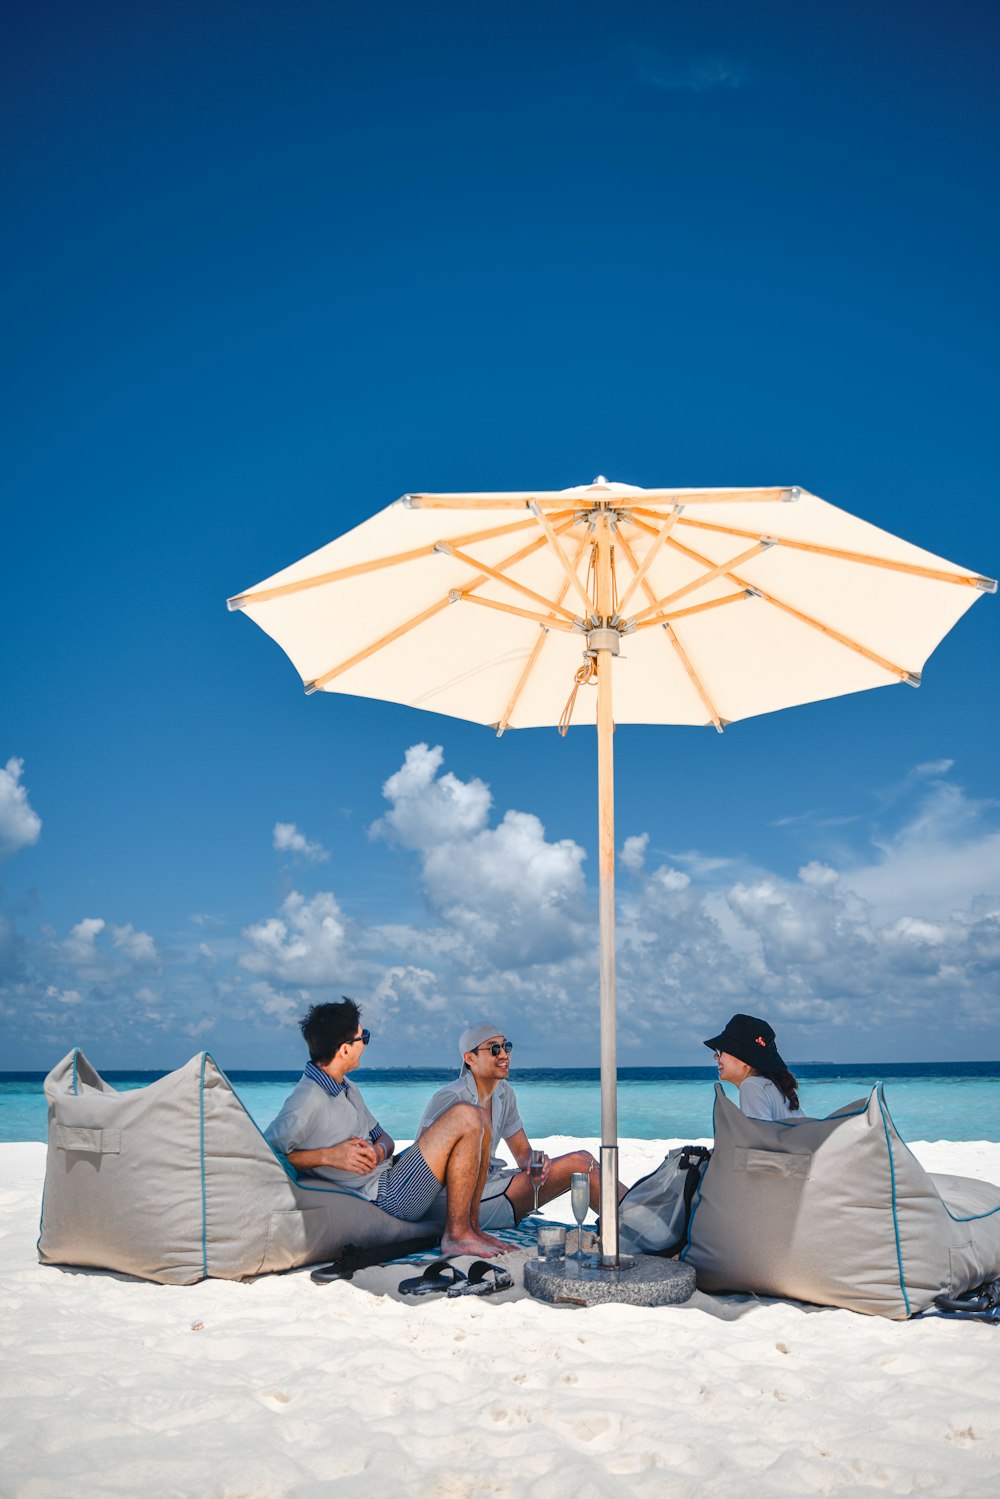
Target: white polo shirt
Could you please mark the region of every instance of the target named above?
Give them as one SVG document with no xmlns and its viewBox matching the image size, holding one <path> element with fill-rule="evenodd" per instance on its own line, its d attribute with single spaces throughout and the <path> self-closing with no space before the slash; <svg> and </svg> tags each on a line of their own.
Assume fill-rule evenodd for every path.
<svg viewBox="0 0 1000 1499">
<path fill-rule="evenodd" d="M 474 1076 L 467 1068 L 461 1075 L 435 1092 L 425 1109 L 419 1125 L 418 1134 L 424 1130 L 448 1109 L 458 1102 L 480 1105 Z M 490 1101 L 491 1113 L 492 1141 L 494 1148 L 500 1140 L 507 1140 L 524 1129 L 519 1113 L 514 1090 L 508 1081 L 503 1080 L 498 1083 Z M 502 1158 L 491 1154 L 489 1175 L 511 1171 L 510 1164 Z"/>
</svg>

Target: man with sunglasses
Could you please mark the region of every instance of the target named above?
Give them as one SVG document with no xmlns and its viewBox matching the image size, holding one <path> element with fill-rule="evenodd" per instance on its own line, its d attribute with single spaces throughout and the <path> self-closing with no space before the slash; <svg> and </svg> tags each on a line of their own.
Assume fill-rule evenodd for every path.
<svg viewBox="0 0 1000 1499">
<path fill-rule="evenodd" d="M 442 1250 L 447 1254 L 495 1255 L 506 1246 L 478 1229 L 478 1205 L 489 1167 L 489 1132 L 481 1112 L 469 1103 L 455 1104 L 419 1134 L 417 1141 L 394 1160 L 395 1144 L 368 1109 L 357 1086 L 346 1079 L 360 1064 L 371 1033 L 360 1026 L 360 1010 L 354 1001 L 345 997 L 342 1002 L 314 1005 L 300 1024 L 311 1057 L 302 1077 L 265 1133 L 270 1144 L 284 1155 L 296 1170 L 311 1173 L 375 1204 L 393 1216 L 413 1223 L 427 1218 L 431 1203 L 442 1198 Z"/>
<path fill-rule="evenodd" d="M 504 1139 L 517 1164 L 513 1169 L 505 1159 L 492 1153 L 480 1201 L 478 1222 L 482 1230 L 512 1227 L 534 1208 L 534 1190 L 529 1170 L 532 1151 L 509 1079 L 512 1043 L 492 1021 L 469 1026 L 458 1039 L 463 1064 L 457 1078 L 437 1091 L 427 1104 L 419 1127 L 423 1132 L 458 1104 L 475 1105 L 483 1114 L 494 1149 Z M 575 1171 L 589 1174 L 591 1207 L 599 1209 L 599 1166 L 590 1152 L 580 1150 L 551 1159 L 544 1155 L 538 1201 L 540 1206 L 568 1192 Z M 443 1214 L 445 1201 L 440 1196 L 430 1210 L 431 1216 Z"/>
</svg>

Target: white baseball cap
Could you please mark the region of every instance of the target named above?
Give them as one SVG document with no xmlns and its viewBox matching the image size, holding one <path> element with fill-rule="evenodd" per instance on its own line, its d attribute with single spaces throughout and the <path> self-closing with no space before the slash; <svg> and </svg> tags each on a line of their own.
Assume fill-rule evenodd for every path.
<svg viewBox="0 0 1000 1499">
<path fill-rule="evenodd" d="M 477 1022 L 465 1028 L 459 1038 L 459 1050 L 463 1060 L 460 1075 L 468 1068 L 464 1060 L 466 1053 L 473 1050 L 484 1041 L 496 1036 L 503 1036 L 504 1032 L 502 1027 L 492 1022 Z"/>
</svg>

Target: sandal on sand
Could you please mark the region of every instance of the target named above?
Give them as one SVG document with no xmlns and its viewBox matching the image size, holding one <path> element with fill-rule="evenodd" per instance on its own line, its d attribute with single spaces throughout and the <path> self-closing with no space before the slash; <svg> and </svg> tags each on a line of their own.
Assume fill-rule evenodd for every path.
<svg viewBox="0 0 1000 1499">
<path fill-rule="evenodd" d="M 397 1288 L 402 1295 L 421 1296 L 446 1291 L 450 1294 L 456 1294 L 458 1289 L 466 1280 L 465 1274 L 446 1257 L 429 1263 L 421 1276 L 402 1280 Z"/>
<path fill-rule="evenodd" d="M 470 1266 L 466 1277 L 449 1288 L 447 1294 L 449 1299 L 459 1296 L 485 1296 L 495 1294 L 511 1288 L 513 1284 L 512 1276 L 504 1267 L 484 1260 L 477 1260 Z"/>
</svg>

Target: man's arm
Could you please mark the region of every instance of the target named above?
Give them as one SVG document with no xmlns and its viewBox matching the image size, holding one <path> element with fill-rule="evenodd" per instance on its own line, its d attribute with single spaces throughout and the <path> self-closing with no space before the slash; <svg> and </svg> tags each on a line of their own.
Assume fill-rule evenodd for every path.
<svg viewBox="0 0 1000 1499">
<path fill-rule="evenodd" d="M 525 1131 L 521 1129 L 505 1139 L 511 1151 L 520 1170 L 525 1171 L 529 1170 L 532 1148 Z M 543 1169 L 540 1183 L 544 1185 L 548 1177 L 551 1164 L 551 1158 L 543 1152 Z"/>
<path fill-rule="evenodd" d="M 332 1146 L 314 1149 L 294 1150 L 287 1152 L 287 1159 L 296 1170 L 311 1171 L 319 1167 L 332 1167 L 361 1175 L 368 1174 L 387 1157 L 382 1148 L 388 1137 L 383 1134 L 375 1145 L 356 1137 Z"/>
</svg>

